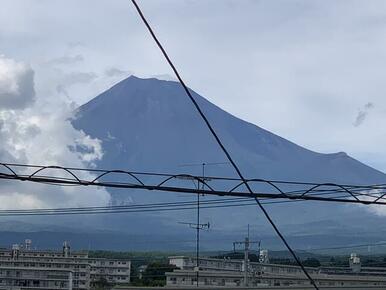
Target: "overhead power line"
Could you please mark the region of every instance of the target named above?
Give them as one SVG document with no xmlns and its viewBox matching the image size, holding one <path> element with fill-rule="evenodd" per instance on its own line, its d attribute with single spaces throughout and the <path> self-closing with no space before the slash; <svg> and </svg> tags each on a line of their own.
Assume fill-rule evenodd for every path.
<svg viewBox="0 0 386 290">
<path fill-rule="evenodd" d="M 120 170 L 108 170 L 53 166 L 0 163 L 0 179 L 10 180 L 27 181 L 52 185 L 109 187 L 114 188 L 146 190 L 151 190 L 163 192 L 193 193 L 220 196 L 228 196 L 233 197 L 274 199 L 295 201 L 299 200 L 318 201 L 324 201 L 346 203 L 386 205 L 386 188 L 385 184 L 371 185 L 351 185 L 343 184 L 303 182 L 257 179 L 243 180 L 235 178 L 208 176 L 204 179 L 200 176 L 185 174 L 176 174 L 141 172 L 135 172 Z M 247 184 L 256 189 L 251 192 L 243 190 Z M 192 180 L 205 185 L 197 189 Z M 125 177 L 125 182 L 122 177 Z"/>
<path fill-rule="evenodd" d="M 135 212 L 133 213 L 144 212 L 165 211 L 188 210 L 195 210 L 196 206 L 195 202 L 178 202 L 176 203 L 152 203 L 135 205 L 94 207 L 62 208 L 51 208 L 29 209 L 18 209 L 0 210 L 0 216 L 13 216 L 36 215 L 54 215 L 99 214 L 128 213 Z M 208 209 L 252 205 L 247 203 L 250 200 L 230 199 L 223 201 L 219 200 L 203 201 L 202 209 Z"/>
<path fill-rule="evenodd" d="M 163 203 L 155 204 L 151 203 L 145 204 L 138 204 L 118 206 L 84 207 L 74 207 L 52 208 L 20 209 L 14 209 L 0 210 L 0 216 L 44 216 L 51 215 L 49 216 L 70 215 L 85 215 L 108 214 L 138 213 L 157 212 L 196 210 L 196 202 L 180 202 L 176 203 Z M 230 208 L 237 207 L 256 206 L 256 203 L 250 198 L 236 198 L 232 199 L 207 201 L 203 201 L 200 209 Z M 305 200 L 292 200 L 270 201 L 270 199 L 266 199 L 261 202 L 265 205 L 280 204 L 285 203 L 300 202 Z"/>
</svg>

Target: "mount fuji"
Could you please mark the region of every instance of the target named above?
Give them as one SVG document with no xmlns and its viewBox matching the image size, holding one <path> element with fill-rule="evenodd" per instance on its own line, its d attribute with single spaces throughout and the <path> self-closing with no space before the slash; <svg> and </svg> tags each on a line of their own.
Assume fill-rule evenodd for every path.
<svg viewBox="0 0 386 290">
<path fill-rule="evenodd" d="M 223 154 L 178 82 L 153 79 L 142 79 L 132 76 L 122 81 L 79 108 L 73 126 L 102 141 L 105 155 L 98 165 L 104 168 L 121 168 L 134 170 L 180 172 L 182 164 L 220 161 L 227 161 Z M 248 177 L 323 182 L 331 182 L 360 184 L 386 182 L 386 175 L 354 159 L 342 152 L 330 154 L 322 154 L 308 150 L 257 126 L 237 118 L 226 112 L 192 91 L 193 95 L 211 122 L 227 148 Z M 210 169 L 215 173 L 233 172 L 228 165 Z"/>
<path fill-rule="evenodd" d="M 104 156 L 97 164 L 99 168 L 159 172 L 201 174 L 201 168 L 182 166 L 186 164 L 221 162 L 227 161 L 223 154 L 178 82 L 154 79 L 144 79 L 132 76 L 115 85 L 79 108 L 73 121 L 73 126 L 89 135 L 102 141 Z M 255 125 L 237 118 L 218 107 L 193 91 L 193 95 L 227 148 L 247 178 L 266 178 L 266 179 L 354 184 L 367 184 L 386 183 L 386 175 L 366 165 L 342 152 L 330 154 L 323 154 L 311 151 Z M 317 202 L 295 202 L 267 206 L 275 221 L 279 223 L 286 234 L 297 238 L 318 236 L 318 241 L 324 240 L 321 236 L 345 240 L 355 237 L 367 237 L 374 242 L 386 238 L 386 231 L 380 227 L 381 218 L 363 206 L 354 206 Z M 219 233 L 241 232 L 248 223 L 257 225 L 261 236 L 273 234 L 255 207 L 246 208 L 205 210 L 202 214 L 202 221 L 210 221 Z M 148 202 L 194 200 L 195 196 L 139 191 L 111 190 L 113 200 L 117 203 L 133 203 Z M 180 220 L 188 220 L 194 217 L 195 211 L 187 213 L 153 213 L 143 218 L 147 221 L 147 231 L 153 231 L 163 226 L 177 231 L 182 230 L 175 225 Z M 207 175 L 235 177 L 235 172 L 227 163 L 216 166 L 207 166 L 206 171 Z M 126 225 L 125 221 L 118 217 L 100 218 L 100 223 Z M 131 230 L 142 229 L 139 215 L 126 221 L 135 220 L 131 225 Z"/>
</svg>

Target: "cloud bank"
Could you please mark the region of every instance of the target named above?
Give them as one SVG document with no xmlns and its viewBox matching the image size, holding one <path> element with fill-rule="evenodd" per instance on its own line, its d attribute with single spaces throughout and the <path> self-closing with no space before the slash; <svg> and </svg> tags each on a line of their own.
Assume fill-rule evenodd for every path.
<svg viewBox="0 0 386 290">
<path fill-rule="evenodd" d="M 106 69 L 104 73 L 106 77 L 126 77 L 132 74 L 132 72 L 115 67 L 111 67 L 107 69 Z"/>
<path fill-rule="evenodd" d="M 73 64 L 84 61 L 84 57 L 82 55 L 78 54 L 79 55 L 71 56 L 66 55 L 61 57 L 55 58 L 49 61 L 48 64 L 59 65 L 68 65 Z"/>
<path fill-rule="evenodd" d="M 30 105 L 35 101 L 34 78 L 34 73 L 32 69 L 27 65 L 23 63 L 15 62 L 14 60 L 5 58 L 4 56 L 0 55 L 0 109 L 21 109 L 25 108 Z"/>
<path fill-rule="evenodd" d="M 51 165 L 74 166 L 80 167 L 93 166 L 94 162 L 103 156 L 101 142 L 88 136 L 83 132 L 74 129 L 69 121 L 71 117 L 71 109 L 69 105 L 58 100 L 49 103 L 39 100 L 35 93 L 34 82 L 34 70 L 26 64 L 2 56 L 0 60 L 0 161 L 5 162 Z M 97 189 L 86 189 L 75 187 L 67 187 L 63 188 L 22 182 L 7 182 L 0 185 L 0 209 L 55 207 L 90 205 L 104 205 L 108 203 L 110 196 L 105 190 Z M 50 172 L 59 176 L 63 176 L 62 172 Z M 81 178 L 91 178 L 86 172 Z"/>
</svg>

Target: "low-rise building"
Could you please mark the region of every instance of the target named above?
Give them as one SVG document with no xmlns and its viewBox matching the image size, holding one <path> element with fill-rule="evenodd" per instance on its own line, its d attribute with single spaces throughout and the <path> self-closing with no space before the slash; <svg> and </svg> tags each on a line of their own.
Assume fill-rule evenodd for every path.
<svg viewBox="0 0 386 290">
<path fill-rule="evenodd" d="M 245 264 L 243 260 L 230 259 L 222 259 L 202 257 L 199 260 L 199 267 L 200 271 L 244 271 Z M 249 272 L 260 274 L 268 273 L 273 274 L 287 274 L 291 275 L 296 274 L 301 274 L 302 272 L 301 268 L 296 266 L 288 265 L 274 264 L 264 263 L 250 262 L 248 266 Z M 195 257 L 179 256 L 173 256 L 169 258 L 169 263 L 183 270 L 194 270 L 197 264 Z M 307 271 L 311 274 L 315 274 L 319 273 L 319 268 L 306 267 Z"/>
<path fill-rule="evenodd" d="M 296 266 L 254 262 L 250 262 L 245 266 L 243 260 L 222 259 L 201 257 L 199 261 L 198 273 L 197 274 L 196 258 L 183 256 L 175 256 L 169 258 L 169 263 L 174 265 L 180 269 L 166 273 L 167 281 L 167 286 L 190 286 L 198 284 L 202 286 L 215 287 L 230 287 L 247 286 L 251 287 L 298 286 L 306 286 L 311 284 L 300 267 Z M 334 267 L 306 267 L 307 271 L 319 286 L 340 287 L 364 287 L 360 289 L 368 289 L 365 287 L 384 287 L 386 290 L 386 270 L 379 268 L 365 267 L 361 267 L 360 260 L 356 255 L 351 255 L 350 260 L 354 262 L 348 267 L 344 268 Z"/>
<path fill-rule="evenodd" d="M 90 289 L 91 284 L 103 279 L 112 284 L 127 284 L 130 280 L 130 261 L 126 260 L 94 258 L 89 258 L 88 252 L 72 252 L 68 243 L 64 242 L 62 251 L 39 250 L 31 249 L 31 244 L 28 239 L 24 245 L 13 245 L 12 249 L 0 248 L 0 290 L 37 290 L 41 289 L 48 290 L 64 289 L 69 290 L 85 290 Z"/>
<path fill-rule="evenodd" d="M 339 287 L 352 287 L 350 286 L 360 287 L 360 289 L 369 289 L 366 287 L 384 287 L 386 290 L 386 277 L 378 276 L 335 275 L 322 275 L 312 275 L 312 277 L 318 286 Z M 248 287 L 275 287 L 279 286 L 283 287 L 290 286 L 307 286 L 311 284 L 305 275 L 298 274 L 294 275 L 286 275 L 264 274 L 257 275 L 250 273 Z M 199 273 L 198 282 L 199 286 L 216 287 L 239 287 L 243 286 L 243 282 L 244 276 L 242 272 L 220 271 L 200 271 Z M 166 273 L 167 279 L 167 286 L 185 287 L 197 285 L 197 272 L 190 270 L 175 270 L 172 272 Z"/>
<path fill-rule="evenodd" d="M 0 289 L 26 289 L 67 289 L 78 290 L 90 288 L 90 266 L 88 262 L 88 257 L 87 253 L 81 252 L 77 252 L 71 253 L 68 244 L 65 242 L 62 252 L 56 251 L 51 251 L 33 250 L 26 246 L 13 245 L 12 249 L 0 249 Z"/>
<path fill-rule="evenodd" d="M 131 263 L 129 260 L 115 259 L 90 258 L 89 263 L 91 267 L 90 272 L 90 277 L 92 282 L 96 282 L 104 278 L 107 282 L 114 284 L 126 284 L 130 282 Z"/>
</svg>

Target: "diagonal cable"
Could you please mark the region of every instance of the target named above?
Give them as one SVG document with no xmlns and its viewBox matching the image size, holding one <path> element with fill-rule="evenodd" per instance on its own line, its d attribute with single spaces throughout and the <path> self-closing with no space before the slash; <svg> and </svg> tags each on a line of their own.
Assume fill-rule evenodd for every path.
<svg viewBox="0 0 386 290">
<path fill-rule="evenodd" d="M 175 74 L 186 93 L 189 98 L 192 102 L 197 111 L 205 123 L 218 144 L 234 168 L 240 178 L 245 184 L 246 187 L 251 194 L 253 194 L 253 192 L 237 165 L 232 158 L 230 154 L 225 147 L 217 134 L 211 125 L 209 121 L 192 95 L 170 58 L 155 34 L 140 8 L 135 0 L 131 0 L 135 8 L 143 22 L 146 26 L 153 39 L 161 51 L 163 55 Z M 319 289 L 313 279 L 309 274 L 305 268 L 276 225 L 258 198 L 256 196 L 255 200 L 257 204 L 275 231 L 287 248 L 311 283 L 315 289 Z"/>
</svg>

